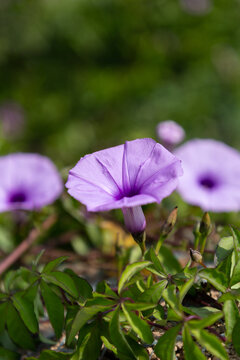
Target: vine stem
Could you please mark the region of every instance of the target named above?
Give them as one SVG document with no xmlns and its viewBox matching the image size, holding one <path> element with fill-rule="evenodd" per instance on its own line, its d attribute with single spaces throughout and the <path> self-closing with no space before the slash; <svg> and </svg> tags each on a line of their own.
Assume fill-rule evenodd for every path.
<svg viewBox="0 0 240 360">
<path fill-rule="evenodd" d="M 55 215 L 51 215 L 45 220 L 39 228 L 36 228 L 32 229 L 28 236 L 20 243 L 16 249 L 3 260 L 0 264 L 0 275 L 1 275 L 17 260 L 29 249 L 42 233 L 48 230 L 55 223 L 57 218 Z"/>
</svg>

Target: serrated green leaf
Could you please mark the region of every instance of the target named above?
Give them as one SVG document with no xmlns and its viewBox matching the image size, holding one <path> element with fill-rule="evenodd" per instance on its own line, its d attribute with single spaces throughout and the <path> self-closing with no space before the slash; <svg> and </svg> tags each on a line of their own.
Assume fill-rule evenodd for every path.
<svg viewBox="0 0 240 360">
<path fill-rule="evenodd" d="M 224 293 L 226 294 L 221 295 L 221 296 L 218 300 L 219 302 L 223 302 L 227 300 L 240 300 L 240 289 L 232 289 L 231 291 Z"/>
<path fill-rule="evenodd" d="M 140 302 L 157 303 L 160 299 L 165 288 L 167 284 L 167 280 L 163 280 L 151 286 L 140 295 L 138 299 L 139 301 Z"/>
<path fill-rule="evenodd" d="M 7 314 L 7 327 L 10 337 L 13 341 L 15 343 L 22 348 L 33 350 L 35 349 L 35 345 L 33 340 L 25 325 L 19 315 L 17 311 L 12 304 L 8 303 Z"/>
<path fill-rule="evenodd" d="M 123 272 L 121 277 L 119 281 L 118 288 L 118 293 L 120 294 L 123 289 L 125 285 L 134 275 L 148 266 L 152 264 L 151 263 L 150 261 L 141 261 L 143 262 L 138 262 L 128 265 Z"/>
<path fill-rule="evenodd" d="M 48 313 L 49 319 L 52 325 L 57 338 L 61 336 L 63 328 L 64 320 L 64 307 L 61 301 L 58 296 L 54 293 L 48 284 L 47 284 L 43 281 L 41 281 L 40 287 L 42 296 Z"/>
<path fill-rule="evenodd" d="M 87 360 L 85 359 L 97 360 L 99 357 L 100 352 L 102 344 L 102 342 L 100 338 L 100 329 L 98 325 L 101 325 L 99 324 L 94 323 L 89 325 L 88 325 L 86 334 L 85 335 L 81 342 L 81 344 L 80 345 L 78 340 L 78 360 Z M 81 336 L 81 331 L 80 334 Z"/>
<path fill-rule="evenodd" d="M 211 353 L 215 356 L 220 360 L 227 360 L 229 359 L 226 351 L 220 340 L 214 335 L 205 330 L 201 329 L 194 329 L 194 331 L 191 327 L 191 332 L 200 344 L 204 347 Z"/>
<path fill-rule="evenodd" d="M 184 310 L 187 314 L 200 316 L 202 318 L 206 318 L 212 315 L 212 314 L 217 312 L 218 314 L 219 310 L 218 309 L 211 307 L 183 307 L 183 312 Z"/>
<path fill-rule="evenodd" d="M 144 310 L 154 309 L 152 308 L 156 307 L 156 303 L 141 303 L 135 302 L 137 303 L 133 303 L 126 301 L 124 303 L 128 308 L 129 310 L 146 311 Z"/>
<path fill-rule="evenodd" d="M 184 283 L 184 285 L 180 287 L 179 296 L 180 303 L 182 303 L 183 300 L 185 296 L 193 285 L 195 280 L 195 278 L 192 278 L 190 279 Z"/>
<path fill-rule="evenodd" d="M 225 292 L 227 288 L 226 286 L 227 280 L 225 275 L 217 270 L 212 268 L 210 270 L 210 268 L 208 269 L 204 269 L 199 272 L 199 276 L 204 279 L 206 280 L 218 290 L 222 292 Z"/>
<path fill-rule="evenodd" d="M 216 254 L 217 264 L 218 264 L 228 257 L 232 252 L 234 247 L 234 241 L 232 236 L 228 236 L 230 237 L 225 237 L 220 240 L 216 249 Z"/>
<path fill-rule="evenodd" d="M 45 281 L 49 282 L 58 286 L 75 298 L 78 298 L 78 291 L 73 280 L 68 274 L 58 271 L 49 273 L 44 273 L 43 272 L 42 277 Z"/>
<path fill-rule="evenodd" d="M 131 337 L 127 335 L 126 334 L 126 338 L 130 346 L 134 353 L 137 360 L 149 360 L 149 355 L 147 351 L 143 347 L 143 346 L 136 341 Z"/>
<path fill-rule="evenodd" d="M 235 349 L 238 355 L 240 356 L 240 343 L 239 339 L 240 329 L 240 319 L 239 317 L 233 329 L 232 334 L 232 341 Z"/>
<path fill-rule="evenodd" d="M 101 293 L 113 298 L 118 299 L 119 297 L 110 287 L 107 283 L 106 281 L 102 281 L 98 283 L 96 290 L 99 293 Z"/>
<path fill-rule="evenodd" d="M 224 302 L 223 309 L 224 314 L 225 318 L 226 333 L 226 337 L 228 342 L 231 342 L 233 329 L 239 317 L 239 312 L 237 307 L 235 301 L 232 300 L 228 300 Z"/>
<path fill-rule="evenodd" d="M 34 304 L 24 297 L 24 293 L 20 292 L 22 293 L 16 293 L 12 298 L 13 304 L 18 311 L 23 321 L 29 330 L 33 333 L 37 333 L 38 331 L 38 323 L 35 312 L 34 311 Z"/>
<path fill-rule="evenodd" d="M 168 360 L 174 360 L 175 358 L 174 350 L 176 339 L 177 336 L 180 330 L 182 325 L 180 324 L 174 327 L 173 327 L 165 332 L 159 339 L 154 349 L 155 354 L 161 359 Z"/>
<path fill-rule="evenodd" d="M 240 258 L 234 267 L 232 275 L 230 282 L 230 287 L 240 282 Z"/>
<path fill-rule="evenodd" d="M 98 312 L 102 312 L 107 310 L 108 309 L 112 306 L 113 302 L 110 302 L 110 305 L 99 305 L 96 301 L 96 300 L 100 301 L 100 299 L 94 299 L 89 301 L 83 308 L 78 311 L 75 317 L 72 322 L 71 327 L 67 341 L 67 344 L 70 345 L 76 335 L 83 326 L 83 325 L 87 323 L 87 321 L 94 317 Z M 87 304 L 91 304 L 93 306 L 86 306 Z M 101 298 L 101 300 L 109 300 L 107 299 Z"/>
<path fill-rule="evenodd" d="M 153 336 L 149 326 L 147 323 L 133 312 L 126 306 L 122 305 L 122 308 L 127 320 L 135 333 L 139 336 L 142 341 L 148 344 L 151 344 L 153 341 Z"/>
<path fill-rule="evenodd" d="M 156 254 L 152 246 L 146 253 L 145 256 L 145 260 L 151 261 L 154 264 L 150 267 L 152 267 L 156 270 L 159 275 L 164 275 L 165 273 L 164 269 L 161 263 L 159 258 Z"/>
<path fill-rule="evenodd" d="M 118 353 L 123 355 L 130 359 L 136 359 L 136 358 L 130 346 L 125 337 L 121 328 L 120 321 L 120 311 L 119 307 L 117 307 L 114 312 L 111 321 L 110 320 L 109 330 L 112 343 L 116 346 Z"/>
<path fill-rule="evenodd" d="M 63 257 L 60 257 L 51 261 L 45 265 L 42 271 L 42 273 L 49 273 L 56 269 L 58 266 L 66 260 L 67 260 L 67 257 L 65 256 L 61 256 Z"/>
<path fill-rule="evenodd" d="M 91 298 L 92 298 L 92 294 L 93 290 L 91 286 L 88 282 L 88 281 L 82 278 L 76 274 L 70 269 L 66 269 L 63 273 L 67 273 L 73 280 L 75 284 L 76 288 L 78 292 L 79 298 L 80 303 L 84 305 L 85 301 Z"/>
<path fill-rule="evenodd" d="M 218 311 L 214 313 L 213 313 L 206 317 L 202 319 L 198 320 L 192 320 L 188 322 L 188 326 L 192 329 L 199 329 L 207 327 L 212 325 L 216 322 L 223 317 L 223 315 L 222 311 Z"/>
<path fill-rule="evenodd" d="M 201 360 L 206 360 L 206 357 L 205 357 L 200 349 L 193 340 L 187 325 L 185 325 L 183 329 L 183 334 L 182 332 L 183 340 L 183 344 L 184 350 L 185 360 L 190 360 L 194 359 Z"/>
<path fill-rule="evenodd" d="M 165 271 L 165 273 L 169 274 L 173 274 L 180 273 L 182 270 L 181 266 L 171 250 L 163 245 L 162 244 L 158 257 Z"/>
<path fill-rule="evenodd" d="M 176 314 L 178 318 L 178 320 L 182 319 L 182 313 L 180 309 L 180 304 L 179 297 L 176 293 L 176 289 L 175 285 L 170 285 L 163 291 L 162 295 L 164 299 L 169 305 Z"/>
</svg>

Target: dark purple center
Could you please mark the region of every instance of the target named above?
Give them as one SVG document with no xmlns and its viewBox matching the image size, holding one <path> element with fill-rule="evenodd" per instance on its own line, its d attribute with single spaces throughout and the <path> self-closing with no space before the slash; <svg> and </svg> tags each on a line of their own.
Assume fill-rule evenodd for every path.
<svg viewBox="0 0 240 360">
<path fill-rule="evenodd" d="M 25 193 L 21 191 L 17 191 L 17 192 L 12 193 L 9 198 L 9 202 L 12 203 L 22 203 L 26 201 L 27 199 L 26 193 Z"/>
<path fill-rule="evenodd" d="M 211 190 L 217 187 L 218 185 L 218 183 L 214 177 L 208 175 L 206 176 L 201 177 L 198 181 L 201 186 L 208 190 Z"/>
<path fill-rule="evenodd" d="M 132 197 L 139 194 L 139 190 L 137 189 L 131 189 L 128 191 L 122 191 L 118 193 L 115 197 L 116 200 L 120 200 L 125 197 Z"/>
</svg>

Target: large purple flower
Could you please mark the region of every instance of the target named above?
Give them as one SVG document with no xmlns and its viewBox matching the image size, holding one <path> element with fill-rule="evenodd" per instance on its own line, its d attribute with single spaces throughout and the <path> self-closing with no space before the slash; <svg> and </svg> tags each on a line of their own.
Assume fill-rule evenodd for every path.
<svg viewBox="0 0 240 360">
<path fill-rule="evenodd" d="M 28 210 L 38 210 L 44 206 L 52 203 L 61 193 L 63 189 L 62 181 L 54 164 L 46 157 L 37 154 L 21 153 L 17 153 L 0 157 L 0 212 L 15 210 L 19 209 Z"/>
<path fill-rule="evenodd" d="M 184 174 L 179 184 L 178 190 L 184 200 L 191 204 L 200 206 L 205 211 L 221 212 L 236 211 L 240 209 L 240 153 L 236 150 L 221 142 L 208 139 L 196 139 L 188 142 L 176 149 L 175 154 L 181 159 L 183 164 Z"/>
<path fill-rule="evenodd" d="M 137 233 L 145 230 L 145 218 L 140 205 L 142 205 L 154 202 L 159 202 L 174 191 L 178 182 L 177 178 L 182 174 L 182 168 L 179 160 L 162 146 L 151 139 L 138 139 L 133 141 L 127 141 L 126 144 L 99 151 L 81 158 L 77 164 L 69 173 L 69 177 L 66 186 L 70 194 L 75 198 L 87 206 L 88 211 L 104 211 L 118 208 L 122 208 L 126 226 L 131 233 Z"/>
</svg>

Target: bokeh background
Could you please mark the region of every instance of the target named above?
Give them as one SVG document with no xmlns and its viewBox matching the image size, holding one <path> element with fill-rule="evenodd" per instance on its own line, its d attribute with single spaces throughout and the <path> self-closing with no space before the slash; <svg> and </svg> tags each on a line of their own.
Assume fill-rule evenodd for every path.
<svg viewBox="0 0 240 360">
<path fill-rule="evenodd" d="M 140 137 L 156 137 L 155 129 L 158 122 L 169 119 L 179 122 L 186 129 L 187 137 L 213 137 L 240 149 L 240 29 L 239 24 L 240 0 L 33 0 L 0 0 L 0 109 L 1 127 L 0 152 L 25 151 L 38 152 L 50 156 L 59 167 L 72 165 L 85 153 Z"/>
</svg>

